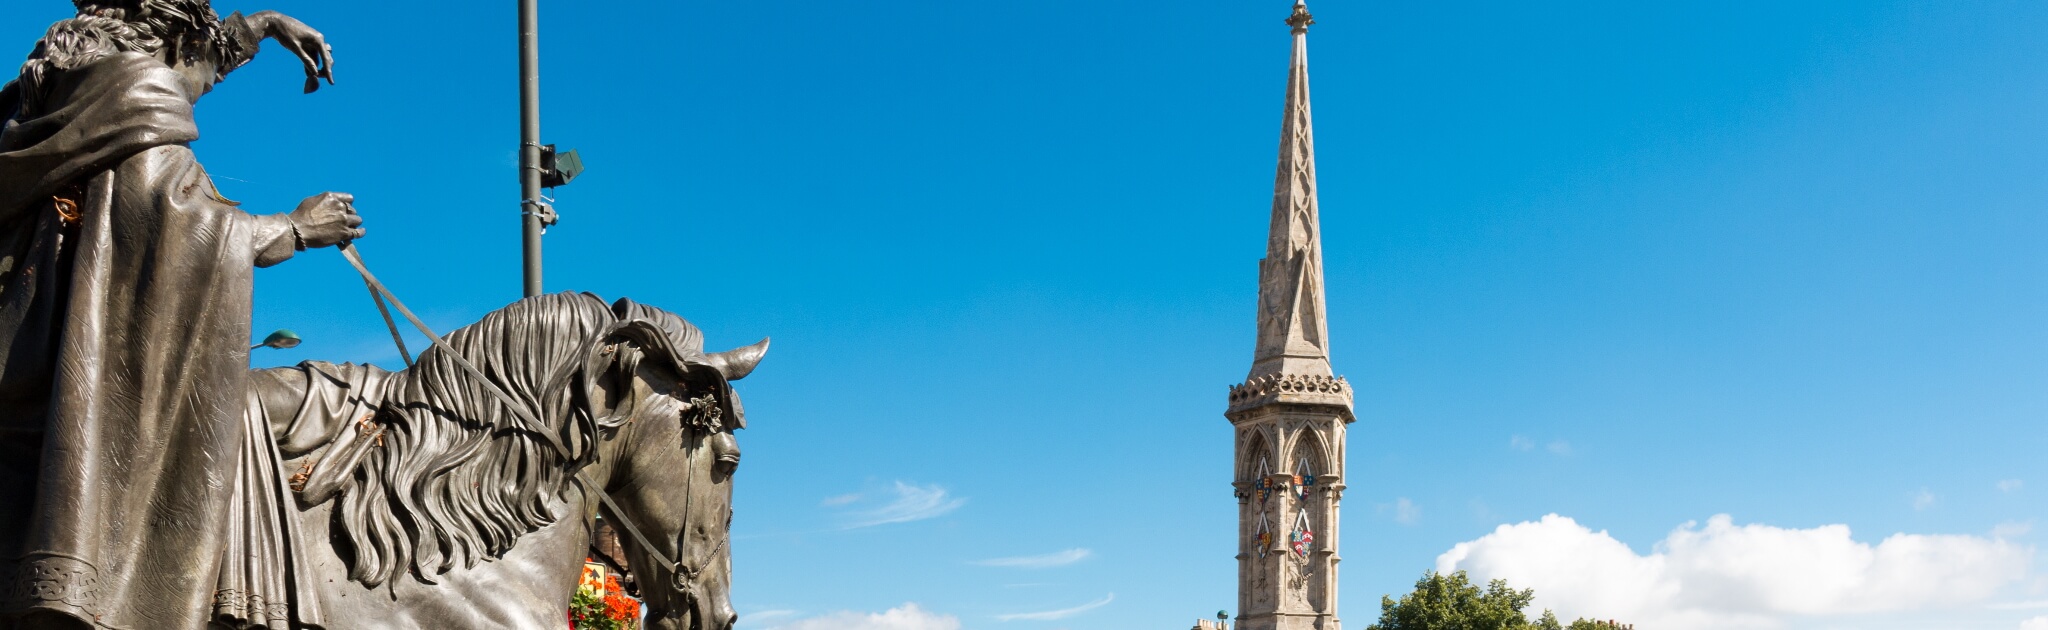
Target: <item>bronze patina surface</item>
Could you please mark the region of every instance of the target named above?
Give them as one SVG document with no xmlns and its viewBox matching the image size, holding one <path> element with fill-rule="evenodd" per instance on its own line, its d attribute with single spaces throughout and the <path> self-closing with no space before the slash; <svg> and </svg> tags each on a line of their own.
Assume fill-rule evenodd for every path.
<svg viewBox="0 0 2048 630">
<path fill-rule="evenodd" d="M 287 213 L 254 215 L 218 193 L 192 150 L 195 103 L 269 40 L 302 60 L 308 93 L 332 81 L 330 49 L 319 32 L 275 11 L 219 17 L 206 0 L 77 0 L 77 16 L 53 24 L 0 99 L 0 342 L 0 628 L 557 628 L 573 591 L 600 502 L 616 522 L 636 524 L 648 542 L 628 544 L 655 628 L 728 628 L 726 533 L 740 409 L 728 383 L 749 371 L 762 349 L 707 355 L 695 327 L 660 309 L 573 293 L 528 298 L 455 333 L 403 371 L 321 362 L 249 371 L 252 275 L 305 249 L 340 245 L 365 235 L 349 194 L 318 193 Z"/>
</svg>

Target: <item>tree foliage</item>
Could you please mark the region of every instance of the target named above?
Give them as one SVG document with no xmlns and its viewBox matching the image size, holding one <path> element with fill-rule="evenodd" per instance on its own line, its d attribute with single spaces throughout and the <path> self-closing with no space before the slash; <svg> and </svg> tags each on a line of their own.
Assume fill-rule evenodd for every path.
<svg viewBox="0 0 2048 630">
<path fill-rule="evenodd" d="M 1366 630 L 1523 630 L 1532 627 L 1522 611 L 1533 599 L 1533 590 L 1514 591 L 1504 580 L 1493 580 L 1483 588 L 1471 583 L 1466 572 L 1460 571 L 1447 575 L 1431 571 L 1418 580 L 1414 591 L 1397 600 L 1383 596 L 1381 619 Z"/>
<path fill-rule="evenodd" d="M 1377 622 L 1366 630 L 1608 630 L 1622 628 L 1609 622 L 1579 619 L 1566 626 L 1550 611 L 1546 609 L 1536 621 L 1530 621 L 1523 611 L 1534 599 L 1533 589 L 1514 590 L 1503 580 L 1492 580 L 1483 587 L 1473 584 L 1466 572 L 1460 571 L 1447 575 L 1431 571 L 1416 582 L 1414 591 L 1397 599 L 1382 597 L 1382 614 Z"/>
</svg>

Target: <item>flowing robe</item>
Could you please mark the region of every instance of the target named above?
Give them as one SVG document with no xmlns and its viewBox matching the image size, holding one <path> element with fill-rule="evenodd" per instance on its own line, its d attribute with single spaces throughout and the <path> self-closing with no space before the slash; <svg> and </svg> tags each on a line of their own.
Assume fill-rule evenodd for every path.
<svg viewBox="0 0 2048 630">
<path fill-rule="evenodd" d="M 279 263 L 294 252 L 290 223 L 280 215 L 251 216 L 220 196 L 186 145 L 198 137 L 187 91 L 174 71 L 145 54 L 118 53 L 48 77 L 41 109 L 24 118 L 17 83 L 0 94 L 0 244 L 0 619 L 37 610 L 55 612 L 108 629 L 200 630 L 212 609 L 238 466 L 244 457 L 243 421 L 253 268 Z M 76 203 L 75 220 L 61 215 L 57 195 Z"/>
</svg>

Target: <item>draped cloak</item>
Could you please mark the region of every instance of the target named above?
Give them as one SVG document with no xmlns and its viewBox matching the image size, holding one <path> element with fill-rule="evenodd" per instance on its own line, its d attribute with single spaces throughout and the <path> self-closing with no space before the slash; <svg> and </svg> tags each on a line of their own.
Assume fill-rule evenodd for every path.
<svg viewBox="0 0 2048 630">
<path fill-rule="evenodd" d="M 201 630 L 212 611 L 238 466 L 244 457 L 244 411 L 253 268 L 279 263 L 295 251 L 290 225 L 281 215 L 251 216 L 220 196 L 186 145 L 198 137 L 187 90 L 173 70 L 146 54 L 118 53 L 46 77 L 38 111 L 22 113 L 19 82 L 0 92 L 0 273 L 0 619 L 37 610 L 57 612 L 105 628 L 140 630 Z M 58 196 L 77 203 L 75 212 L 60 212 Z"/>
</svg>

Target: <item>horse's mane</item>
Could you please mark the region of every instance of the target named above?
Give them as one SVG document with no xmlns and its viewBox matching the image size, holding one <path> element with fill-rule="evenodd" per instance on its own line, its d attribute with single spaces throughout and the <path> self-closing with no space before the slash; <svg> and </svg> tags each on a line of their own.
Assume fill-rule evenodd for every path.
<svg viewBox="0 0 2048 630">
<path fill-rule="evenodd" d="M 383 445 L 368 450 L 337 499 L 337 530 L 352 544 L 351 577 L 372 587 L 414 570 L 421 580 L 506 553 L 518 538 L 556 520 L 548 501 L 568 488 L 568 478 L 594 457 L 598 429 L 579 394 L 561 378 L 581 368 L 597 336 L 622 317 L 648 319 L 679 343 L 692 337 L 701 349 L 701 334 L 676 315 L 623 300 L 615 307 L 588 293 L 560 293 L 523 299 L 447 336 L 448 343 L 537 418 L 577 452 L 576 461 L 568 461 L 545 439 L 520 429 L 518 417 L 438 347 L 428 349 L 390 384 L 377 423 Z"/>
</svg>

